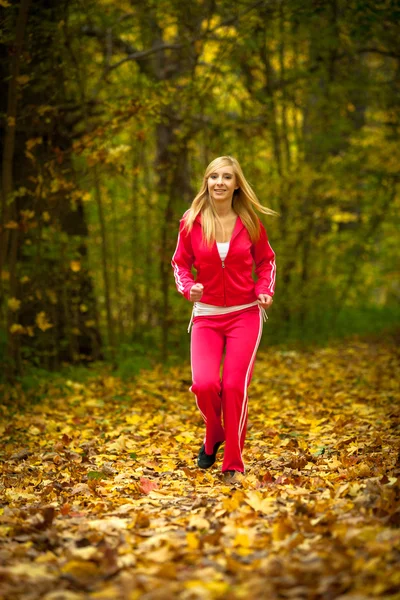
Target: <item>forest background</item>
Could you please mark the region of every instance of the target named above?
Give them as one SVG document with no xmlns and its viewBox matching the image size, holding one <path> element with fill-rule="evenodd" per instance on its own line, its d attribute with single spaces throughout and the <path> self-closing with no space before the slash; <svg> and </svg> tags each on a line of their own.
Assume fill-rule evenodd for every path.
<svg viewBox="0 0 400 600">
<path fill-rule="evenodd" d="M 219 155 L 235 155 L 262 203 L 278 212 L 280 217 L 262 217 L 277 257 L 277 289 L 263 338 L 263 345 L 320 342 L 351 334 L 392 332 L 400 323 L 398 261 L 400 78 L 400 8 L 395 0 L 189 0 L 35 0 L 1 0 L 0 65 L 1 200 L 0 243 L 0 349 L 3 378 L 12 379 L 35 370 L 54 370 L 66 365 L 108 360 L 127 376 L 150 364 L 188 357 L 189 339 L 186 333 L 191 307 L 176 291 L 170 261 L 175 248 L 179 220 L 198 190 L 206 164 Z"/>
</svg>

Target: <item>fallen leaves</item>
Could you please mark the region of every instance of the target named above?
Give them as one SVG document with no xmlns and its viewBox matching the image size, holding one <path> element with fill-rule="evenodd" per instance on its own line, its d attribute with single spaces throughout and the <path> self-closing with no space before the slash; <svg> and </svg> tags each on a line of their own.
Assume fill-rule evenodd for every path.
<svg viewBox="0 0 400 600">
<path fill-rule="evenodd" d="M 300 353 L 272 351 L 258 359 L 250 391 L 249 426 L 245 450 L 246 476 L 231 484 L 223 480 L 220 470 L 223 446 L 215 466 L 203 472 L 195 464 L 204 429 L 189 388 L 190 367 L 174 369 L 166 375 L 161 369 L 141 374 L 131 388 L 111 375 L 95 377 L 86 384 L 69 381 L 48 388 L 40 403 L 23 402 L 18 412 L 13 405 L 2 405 L 2 502 L 0 510 L 0 596 L 28 600 L 134 599 L 159 600 L 269 599 L 358 600 L 380 597 L 395 600 L 400 584 L 399 388 L 393 373 L 399 350 L 387 343 L 370 345 L 358 343 Z"/>
<path fill-rule="evenodd" d="M 144 477 L 140 477 L 139 487 L 139 491 L 145 494 L 149 494 L 152 490 L 159 488 L 157 482 L 153 481 L 150 480 Z"/>
</svg>

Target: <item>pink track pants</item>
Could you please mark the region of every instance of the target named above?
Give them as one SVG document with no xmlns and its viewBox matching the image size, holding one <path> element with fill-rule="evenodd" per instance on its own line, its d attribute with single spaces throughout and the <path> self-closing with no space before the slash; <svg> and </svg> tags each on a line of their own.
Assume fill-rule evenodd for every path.
<svg viewBox="0 0 400 600">
<path fill-rule="evenodd" d="M 225 440 L 225 447 L 222 471 L 233 470 L 244 472 L 244 466 L 242 455 L 246 433 L 248 410 L 248 400 L 247 391 L 252 375 L 256 354 L 262 334 L 263 321 L 260 307 L 255 307 L 223 315 L 199 316 L 194 318 L 191 339 L 191 360 L 193 384 L 190 389 L 195 395 L 198 408 L 206 424 L 205 443 L 206 454 L 213 454 L 214 445 L 219 441 Z M 222 377 L 220 375 L 220 368 L 224 349 L 226 349 Z"/>
</svg>

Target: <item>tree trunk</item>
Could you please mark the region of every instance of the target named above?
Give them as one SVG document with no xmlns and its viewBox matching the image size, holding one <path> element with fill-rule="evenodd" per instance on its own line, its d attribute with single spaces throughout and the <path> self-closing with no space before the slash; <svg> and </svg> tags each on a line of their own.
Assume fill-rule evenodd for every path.
<svg viewBox="0 0 400 600">
<path fill-rule="evenodd" d="M 93 182 L 99 219 L 102 243 L 101 248 L 101 259 L 104 288 L 107 322 L 108 343 L 110 355 L 115 368 L 115 350 L 116 352 L 114 327 L 111 304 L 111 298 L 110 275 L 108 263 L 108 248 L 107 233 L 104 215 L 100 184 L 100 179 L 97 165 L 93 165 Z"/>
<path fill-rule="evenodd" d="M 69 268 L 72 254 L 81 256 L 83 265 L 87 254 L 84 238 L 88 233 L 84 218 L 82 200 L 78 197 L 73 208 L 68 193 L 73 185 L 70 178 L 72 169 L 68 156 L 72 143 L 70 116 L 59 79 L 64 82 L 63 63 L 59 55 L 63 48 L 56 39 L 62 3 L 49 7 L 48 0 L 38 0 L 34 3 L 21 2 L 17 26 L 16 44 L 11 48 L 0 46 L 0 79 L 9 83 L 8 99 L 0 95 L 0 110 L 9 115 L 5 130 L 0 132 L 4 142 L 0 150 L 2 167 L 2 199 L 0 256 L 1 270 L 7 263 L 9 270 L 9 284 L 0 289 L 2 305 L 13 298 L 22 301 L 18 311 L 9 309 L 7 327 L 9 338 L 6 359 L 10 375 L 22 369 L 21 365 L 34 359 L 36 365 L 54 368 L 62 362 L 73 360 L 90 360 L 92 351 L 100 358 L 100 336 L 94 325 L 96 318 L 93 289 L 88 270 L 83 268 L 75 273 Z M 23 39 L 29 59 L 29 72 L 42 74 L 31 87 L 29 81 L 24 84 L 24 103 L 17 107 L 19 75 L 26 72 L 22 62 L 21 48 Z M 57 116 L 42 118 L 38 110 L 45 98 L 51 98 L 58 108 Z M 38 313 L 44 313 L 53 326 L 50 333 L 37 326 Z M 17 323 L 21 334 L 10 335 L 9 329 L 13 322 Z M 50 187 L 60 179 L 66 184 L 55 193 Z M 68 266 L 63 263 L 61 247 L 64 242 L 69 249 L 64 258 Z M 13 198 L 12 191 L 26 187 L 26 192 Z M 36 140 L 36 144 L 27 157 L 27 143 Z M 16 229 L 3 228 L 11 220 L 18 224 Z M 42 36 L 36 35 L 39 22 Z M 84 303 L 87 313 L 79 311 Z M 15 118 L 18 113 L 18 128 L 15 127 Z M 7 279 L 0 276 L 0 286 Z M 12 77 L 8 78 L 10 63 Z M 34 215 L 26 218 L 24 213 Z M 11 302 L 13 309 L 17 303 Z"/>
<path fill-rule="evenodd" d="M 285 152 L 285 172 L 290 171 L 291 165 L 291 154 L 289 136 L 289 129 L 287 115 L 287 108 L 288 102 L 286 86 L 283 83 L 286 77 L 285 60 L 285 18 L 283 4 L 280 4 L 279 9 L 279 33 L 280 37 L 279 44 L 279 54 L 280 76 L 280 80 L 282 92 L 281 110 L 282 128 L 283 145 Z"/>
<path fill-rule="evenodd" d="M 141 157 L 138 149 L 139 145 L 137 141 L 132 137 L 133 158 L 132 163 L 131 197 L 132 217 L 131 259 L 132 265 L 132 277 L 131 281 L 132 289 L 132 321 L 133 333 L 138 327 L 141 310 L 142 300 L 140 290 L 139 264 L 142 262 L 138 240 L 139 240 L 141 233 L 140 229 L 139 208 L 138 177 L 138 170 Z"/>
<path fill-rule="evenodd" d="M 112 229 L 113 263 L 114 281 L 115 301 L 117 317 L 115 345 L 116 343 L 117 347 L 123 338 L 122 315 L 122 311 L 121 298 L 122 298 L 120 282 L 120 260 L 119 237 L 119 227 L 116 203 L 114 194 L 111 194 L 112 218 L 112 223 L 111 225 Z"/>
<path fill-rule="evenodd" d="M 2 285 L 2 276 L 3 266 L 8 260 L 9 276 L 9 289 L 8 294 L 10 299 L 18 300 L 17 256 L 19 237 L 19 227 L 10 229 L 6 227 L 10 219 L 18 223 L 15 201 L 12 197 L 14 186 L 13 172 L 15 148 L 17 109 L 18 102 L 17 95 L 22 51 L 31 0 L 21 0 L 17 21 L 14 49 L 14 53 L 11 63 L 11 70 L 8 88 L 8 96 L 6 116 L 6 129 L 3 149 L 2 172 L 2 196 L 1 231 L 3 240 L 0 246 L 0 305 L 2 305 L 3 292 Z M 10 363 L 9 376 L 13 377 L 21 372 L 21 362 L 19 337 L 12 333 L 11 329 L 18 313 L 8 306 L 6 323 L 7 347 L 6 353 Z"/>
</svg>

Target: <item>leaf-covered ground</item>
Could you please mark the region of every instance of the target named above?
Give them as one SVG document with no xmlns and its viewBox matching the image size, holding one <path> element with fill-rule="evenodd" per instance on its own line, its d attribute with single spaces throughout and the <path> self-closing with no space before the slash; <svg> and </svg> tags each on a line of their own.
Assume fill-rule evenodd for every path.
<svg viewBox="0 0 400 600">
<path fill-rule="evenodd" d="M 2 411 L 2 501 L 0 511 L 0 598 L 13 599 L 78 600 L 86 598 L 135 600 L 284 599 L 364 600 L 370 598 L 400 599 L 400 438 L 399 353 L 395 342 L 354 342 L 301 353 L 273 351 L 259 355 L 251 388 L 248 436 L 245 452 L 246 476 L 232 487 L 224 483 L 220 472 L 222 449 L 216 464 L 208 471 L 201 471 L 194 465 L 203 434 L 202 423 L 189 390 L 190 367 L 145 372 L 131 386 L 109 375 L 90 380 L 86 385 L 70 381 L 48 388 L 41 401 L 31 405 L 21 397 L 12 401 L 12 391 L 3 390 L 5 399 Z"/>
</svg>

